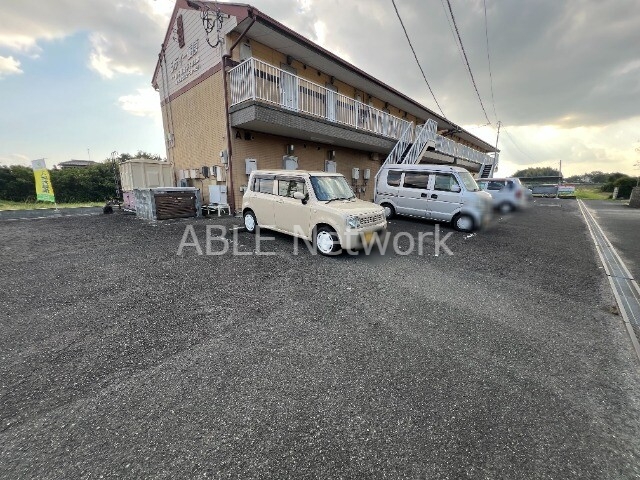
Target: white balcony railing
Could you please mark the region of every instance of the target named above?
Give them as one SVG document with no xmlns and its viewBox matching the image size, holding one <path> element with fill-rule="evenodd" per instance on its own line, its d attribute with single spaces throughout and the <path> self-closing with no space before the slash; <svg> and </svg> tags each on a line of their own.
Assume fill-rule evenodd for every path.
<svg viewBox="0 0 640 480">
<path fill-rule="evenodd" d="M 254 58 L 249 58 L 229 71 L 230 81 L 231 107 L 251 100 L 274 105 L 284 109 L 309 115 L 331 122 L 343 125 L 393 139 L 398 140 L 410 124 L 410 122 L 336 92 L 330 89 L 302 78 L 269 64 Z"/>
</svg>

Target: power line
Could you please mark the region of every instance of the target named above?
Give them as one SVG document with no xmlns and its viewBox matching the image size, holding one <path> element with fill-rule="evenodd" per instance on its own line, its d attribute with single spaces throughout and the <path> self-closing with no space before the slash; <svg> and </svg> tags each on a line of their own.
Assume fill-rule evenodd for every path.
<svg viewBox="0 0 640 480">
<path fill-rule="evenodd" d="M 480 102 L 481 107 L 488 122 L 491 123 L 483 103 L 472 72 L 461 38 L 455 19 L 450 1 L 451 0 L 446 0 L 448 5 L 449 10 L 452 20 L 464 57 L 467 68 L 471 78 L 471 80 L 477 95 Z"/>
<path fill-rule="evenodd" d="M 484 9 L 485 27 L 485 33 L 487 50 L 487 54 L 489 73 L 490 81 L 491 97 L 493 108 L 494 115 L 497 121 L 498 117 L 496 111 L 494 95 L 493 86 L 492 73 L 490 56 L 490 52 L 488 34 L 488 25 L 486 4 L 486 0 L 483 0 Z"/>
<path fill-rule="evenodd" d="M 391 0 L 396 13 L 404 32 L 408 42 L 417 64 L 422 74 L 424 80 L 442 116 L 446 119 L 446 116 L 437 100 L 433 91 L 427 79 L 424 71 L 419 61 L 416 53 L 404 24 L 398 10 L 394 0 Z"/>
<path fill-rule="evenodd" d="M 464 57 L 462 53 L 462 51 L 456 37 L 453 26 L 445 5 L 444 0 L 440 0 L 441 5 L 442 7 L 449 26 L 449 29 L 451 33 L 459 55 L 463 63 L 464 63 Z"/>
<path fill-rule="evenodd" d="M 503 126 L 503 131 L 507 136 L 513 145 L 524 155 L 530 160 L 535 163 L 538 163 L 538 161 L 532 158 L 529 154 L 524 151 L 506 129 Z"/>
</svg>

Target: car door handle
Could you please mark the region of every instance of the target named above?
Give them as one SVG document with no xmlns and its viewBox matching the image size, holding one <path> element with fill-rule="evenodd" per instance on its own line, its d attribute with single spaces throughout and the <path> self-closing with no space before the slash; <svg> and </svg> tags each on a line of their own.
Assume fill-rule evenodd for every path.
<svg viewBox="0 0 640 480">
<path fill-rule="evenodd" d="M 431 194 L 431 198 L 436 199 L 438 198 L 438 195 L 436 194 Z"/>
<path fill-rule="evenodd" d="M 428 194 L 426 193 L 421 193 L 421 197 L 423 198 L 428 196 Z"/>
</svg>

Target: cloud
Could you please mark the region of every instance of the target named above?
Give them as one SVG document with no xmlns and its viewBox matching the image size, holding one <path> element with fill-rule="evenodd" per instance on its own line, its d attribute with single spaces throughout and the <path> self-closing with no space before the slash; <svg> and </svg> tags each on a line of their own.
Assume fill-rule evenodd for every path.
<svg viewBox="0 0 640 480">
<path fill-rule="evenodd" d="M 0 56 L 0 80 L 5 76 L 19 74 L 23 73 L 20 67 L 21 63 L 12 56 L 6 57 Z"/>
<path fill-rule="evenodd" d="M 136 116 L 153 118 L 158 124 L 161 124 L 161 113 L 158 94 L 153 88 L 149 87 L 136 89 L 138 93 L 122 96 L 118 99 L 119 106 L 126 112 Z"/>
<path fill-rule="evenodd" d="M 88 65 L 103 77 L 112 78 L 118 74 L 145 74 L 151 76 L 168 21 L 174 2 L 165 0 L 133 0 L 129 2 L 115 2 L 111 0 L 93 0 L 89 2 L 73 0 L 58 0 L 54 2 L 42 2 L 38 0 L 24 0 L 20 2 L 4 2 L 0 9 L 0 16 L 3 20 L 3 28 L 0 34 L 0 47 L 22 54 L 34 55 L 40 52 L 42 42 L 64 38 L 79 32 L 87 32 L 90 40 L 91 50 Z"/>
<path fill-rule="evenodd" d="M 569 168 L 587 168 L 588 162 L 597 162 L 600 169 L 619 168 L 631 173 L 631 166 L 638 156 L 629 146 L 639 138 L 640 122 L 636 106 L 640 104 L 640 11 L 635 0 L 608 2 L 597 0 L 514 2 L 486 0 L 496 118 L 491 100 L 485 33 L 484 0 L 452 1 L 455 18 L 484 104 L 491 121 L 501 120 L 509 134 L 500 134 L 501 164 L 519 166 L 563 159 Z M 0 47 L 19 54 L 38 54 L 42 43 L 85 31 L 91 47 L 87 65 L 105 79 L 122 75 L 140 75 L 150 81 L 175 0 L 89 0 L 24 1 L 1 3 L 0 16 L 3 20 Z M 250 0 L 258 9 L 430 108 L 437 108 L 422 78 L 390 1 L 351 2 L 340 0 Z M 487 123 L 454 39 L 448 11 L 439 1 L 427 5 L 423 0 L 397 0 L 397 5 L 425 73 L 446 115 L 457 124 L 476 125 Z M 131 114 L 153 117 L 159 100 L 148 90 L 141 89 L 118 100 L 120 107 Z M 495 128 L 472 130 L 489 143 L 495 143 Z"/>
<path fill-rule="evenodd" d="M 10 166 L 11 165 L 16 165 L 31 166 L 31 160 L 28 156 L 21 154 L 9 154 L 5 156 L 0 156 L 0 165 Z"/>
</svg>

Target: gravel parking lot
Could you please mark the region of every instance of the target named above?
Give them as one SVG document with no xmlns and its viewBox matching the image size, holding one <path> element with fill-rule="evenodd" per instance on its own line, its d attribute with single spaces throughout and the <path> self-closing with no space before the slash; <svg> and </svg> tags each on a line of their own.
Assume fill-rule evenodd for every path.
<svg viewBox="0 0 640 480">
<path fill-rule="evenodd" d="M 424 254 L 319 257 L 302 250 L 294 257 L 292 238 L 276 234 L 262 246 L 274 255 L 199 255 L 192 246 L 175 255 L 187 225 L 192 225 L 204 251 L 207 225 L 237 226 L 241 220 L 217 217 L 150 224 L 122 214 L 0 222 L 0 327 L 0 478 L 477 478 L 637 478 L 640 474 L 640 369 L 622 322 L 612 311 L 614 300 L 575 201 L 538 200 L 525 212 L 498 218 L 488 230 L 472 235 L 454 232 L 445 243 L 455 255 L 435 254 L 431 237 L 425 238 Z M 434 223 L 393 219 L 390 232 L 434 232 Z M 236 249 L 249 254 L 255 250 L 255 237 L 240 231 Z M 406 235 L 400 242 L 406 254 L 410 244 Z M 443 225 L 442 236 L 452 231 Z"/>
</svg>

